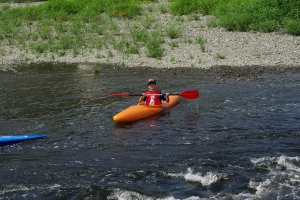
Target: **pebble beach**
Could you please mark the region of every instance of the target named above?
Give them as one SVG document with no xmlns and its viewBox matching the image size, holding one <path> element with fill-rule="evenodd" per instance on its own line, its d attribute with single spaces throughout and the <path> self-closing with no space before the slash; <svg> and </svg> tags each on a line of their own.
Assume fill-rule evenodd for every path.
<svg viewBox="0 0 300 200">
<path fill-rule="evenodd" d="M 151 58 L 147 57 L 145 48 L 140 49 L 139 54 L 131 54 L 127 57 L 113 48 L 104 49 L 92 49 L 74 57 L 70 51 L 63 55 L 54 59 L 49 56 L 37 56 L 27 51 L 23 50 L 17 45 L 5 45 L 1 44 L 2 53 L 0 65 L 3 69 L 10 65 L 26 63 L 52 62 L 93 64 L 108 65 L 121 65 L 127 67 L 146 67 L 169 68 L 193 68 L 208 69 L 214 67 L 226 66 L 233 67 L 262 67 L 291 68 L 299 70 L 300 66 L 300 37 L 276 32 L 269 33 L 255 32 L 232 32 L 220 27 L 207 27 L 207 21 L 212 16 L 199 15 L 198 20 L 185 20 L 181 28 L 181 34 L 176 40 L 178 44 L 177 48 L 172 48 L 170 44 L 173 40 L 166 35 L 164 39 L 165 41 L 162 45 L 164 52 L 162 59 Z M 159 24 L 166 25 L 170 23 L 174 20 L 174 16 L 169 13 L 162 14 L 157 9 L 153 9 L 154 15 Z M 206 40 L 204 53 L 201 49 L 197 42 L 188 43 L 183 41 L 189 40 L 194 42 L 199 35 Z M 126 33 L 128 31 L 127 26 L 130 22 L 119 19 L 118 24 L 122 31 Z M 152 8 L 157 8 L 162 5 L 167 6 L 168 1 L 162 0 L 157 3 L 152 3 Z M 110 59 L 98 55 L 107 55 L 108 50 L 114 54 Z M 28 4 L 10 4 L 11 7 L 18 6 L 23 6 Z M 35 3 L 32 5 L 37 5 L 40 3 Z M 188 16 L 182 16 L 184 19 Z"/>
</svg>

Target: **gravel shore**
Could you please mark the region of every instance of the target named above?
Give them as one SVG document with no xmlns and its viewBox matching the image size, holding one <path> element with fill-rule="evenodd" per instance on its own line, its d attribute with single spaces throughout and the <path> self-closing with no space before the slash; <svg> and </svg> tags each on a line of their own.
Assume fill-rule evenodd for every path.
<svg viewBox="0 0 300 200">
<path fill-rule="evenodd" d="M 146 57 L 146 49 L 140 49 L 140 55 L 131 55 L 125 58 L 123 54 L 112 48 L 99 50 L 97 49 L 88 50 L 82 54 L 73 57 L 72 52 L 68 52 L 64 56 L 52 58 L 49 56 L 37 56 L 25 50 L 20 50 L 20 46 L 1 45 L 2 53 L 0 67 L 5 68 L 10 65 L 25 63 L 52 62 L 75 63 L 114 65 L 125 65 L 127 67 L 147 67 L 170 68 L 179 68 L 183 67 L 190 68 L 202 68 L 206 69 L 214 67 L 226 66 L 233 67 L 251 67 L 255 66 L 264 67 L 295 68 L 300 69 L 300 37 L 280 33 L 240 32 L 230 32 L 221 27 L 212 28 L 207 26 L 206 23 L 210 16 L 199 15 L 199 20 L 190 20 L 187 15 L 182 17 L 186 20 L 182 24 L 182 32 L 179 38 L 175 39 L 178 43 L 178 47 L 173 48 L 169 45 L 173 40 L 166 35 L 165 42 L 162 46 L 165 49 L 163 57 L 159 60 L 152 58 Z M 170 14 L 163 14 L 159 12 L 159 6 L 168 4 L 167 0 L 162 0 L 157 3 L 150 4 L 154 9 L 153 14 L 161 25 L 166 25 L 174 21 L 174 17 Z M 202 52 L 199 44 L 194 41 L 200 36 L 207 40 L 205 47 L 205 52 Z M 128 31 L 127 28 L 128 21 L 125 22 L 119 19 L 118 24 L 124 32 Z M 109 50 L 113 53 L 112 57 L 109 59 L 98 55 L 107 55 Z M 195 42 L 190 43 L 185 42 L 187 39 Z M 15 6 L 19 4 L 11 4 L 11 6 Z"/>
</svg>

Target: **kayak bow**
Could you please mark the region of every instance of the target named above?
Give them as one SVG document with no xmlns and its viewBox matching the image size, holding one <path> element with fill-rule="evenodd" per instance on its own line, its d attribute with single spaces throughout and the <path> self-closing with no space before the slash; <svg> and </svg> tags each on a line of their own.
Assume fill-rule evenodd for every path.
<svg viewBox="0 0 300 200">
<path fill-rule="evenodd" d="M 43 138 L 49 136 L 46 134 L 43 134 L 39 135 L 4 135 L 0 136 L 0 146 L 3 146 L 10 145 L 25 141 L 30 140 L 38 139 Z"/>
</svg>

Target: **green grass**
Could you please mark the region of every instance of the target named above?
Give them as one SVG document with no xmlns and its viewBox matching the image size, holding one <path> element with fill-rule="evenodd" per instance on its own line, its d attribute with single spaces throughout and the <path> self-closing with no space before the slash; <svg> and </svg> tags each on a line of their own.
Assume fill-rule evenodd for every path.
<svg viewBox="0 0 300 200">
<path fill-rule="evenodd" d="M 159 11 L 163 14 L 165 14 L 169 12 L 168 8 L 166 6 L 162 5 L 159 7 Z"/>
<path fill-rule="evenodd" d="M 205 14 L 211 14 L 211 12 L 219 3 L 221 4 L 227 1 L 225 0 L 171 0 L 169 1 L 171 2 L 170 9 L 173 14 L 180 15 L 195 13 L 199 13 L 198 12 Z"/>
<path fill-rule="evenodd" d="M 93 69 L 92 69 L 95 75 L 99 74 L 101 71 L 101 67 L 94 66 Z"/>
<path fill-rule="evenodd" d="M 50 0 L 41 5 L 22 8 L 11 8 L 8 6 L 4 6 L 0 15 L 0 40 L 6 40 L 9 45 L 20 44 L 23 49 L 29 48 L 39 55 L 47 51 L 57 54 L 59 56 L 65 55 L 68 51 L 72 51 L 74 58 L 81 53 L 80 49 L 89 48 L 101 49 L 104 47 L 108 49 L 111 46 L 117 50 L 125 54 L 138 54 L 140 46 L 146 46 L 148 52 L 147 56 L 161 59 L 164 50 L 159 47 L 162 42 L 162 37 L 157 34 L 154 37 L 143 29 L 150 28 L 154 23 L 156 18 L 152 15 L 147 15 L 142 22 L 143 28 L 139 25 L 133 28 L 128 39 L 122 36 L 120 41 L 117 39 L 122 33 L 117 21 L 119 18 L 126 19 L 132 19 L 137 17 L 141 17 L 142 8 L 141 3 L 155 2 L 157 0 L 117 0 L 113 1 L 109 0 L 93 0 L 89 1 L 75 0 L 61 1 L 63 0 Z M 109 53 L 108 58 L 113 56 Z M 27 41 L 31 41 L 29 46 Z"/>
<path fill-rule="evenodd" d="M 176 47 L 179 47 L 178 41 L 173 41 L 169 43 L 170 46 L 172 50 Z"/>
<path fill-rule="evenodd" d="M 162 58 L 164 51 L 165 50 L 161 48 L 161 44 L 164 43 L 164 40 L 161 32 L 158 31 L 148 32 L 148 30 L 146 30 L 138 26 L 134 26 L 130 28 L 130 34 L 135 42 L 141 44 L 147 48 L 147 53 L 145 54 L 149 57 L 160 59 Z"/>
<path fill-rule="evenodd" d="M 285 24 L 285 27 L 284 27 L 287 33 L 295 35 L 300 36 L 300 19 L 295 20 L 289 19 L 291 20 L 287 20 Z"/>
<path fill-rule="evenodd" d="M 159 32 L 152 32 L 149 36 L 147 40 L 146 42 L 145 40 L 145 44 L 147 48 L 147 56 L 150 57 L 155 58 L 160 60 L 162 57 L 165 49 L 161 48 L 161 44 L 165 42 L 164 41 L 162 37 Z"/>
<path fill-rule="evenodd" d="M 146 15 L 144 19 L 143 19 L 141 23 L 145 29 L 147 29 L 151 28 L 154 23 L 156 20 L 154 15 Z"/>
<path fill-rule="evenodd" d="M 205 52 L 205 48 L 207 41 L 207 40 L 201 37 L 199 37 L 195 40 L 197 40 L 197 42 L 200 46 L 202 52 Z"/>
<path fill-rule="evenodd" d="M 216 16 L 218 22 L 209 22 L 212 27 L 216 24 L 226 28 L 231 31 L 260 31 L 265 32 L 280 31 L 295 35 L 300 35 L 300 0 L 226 0 L 170 0 L 171 4 L 170 9 L 173 14 L 178 15 L 197 13 L 208 14 Z"/>
<path fill-rule="evenodd" d="M 165 31 L 170 39 L 175 39 L 179 37 L 182 31 L 180 27 L 181 26 L 179 26 L 176 24 L 169 24 L 165 29 Z"/>
<path fill-rule="evenodd" d="M 38 2 L 47 1 L 45 0 L 0 0 L 0 3 L 25 3 Z"/>
<path fill-rule="evenodd" d="M 225 59 L 226 58 L 225 55 L 221 55 L 219 54 L 215 57 L 218 59 Z"/>
<path fill-rule="evenodd" d="M 101 23 L 101 13 L 105 13 L 110 16 L 115 17 L 132 18 L 141 14 L 142 9 L 139 3 L 131 3 L 135 1 L 127 0 L 117 0 L 113 1 L 107 0 L 92 0 L 88 1 L 76 0 L 70 0 L 66 1 L 60 0 L 49 0 L 43 4 L 36 6 L 30 6 L 23 8 L 18 8 L 10 9 L 6 8 L 6 10 L 0 14 L 1 24 L 2 25 L 5 23 L 15 26 L 19 26 L 23 23 L 27 21 L 42 21 L 46 19 L 58 22 L 87 22 L 89 23 L 94 22 Z"/>
</svg>

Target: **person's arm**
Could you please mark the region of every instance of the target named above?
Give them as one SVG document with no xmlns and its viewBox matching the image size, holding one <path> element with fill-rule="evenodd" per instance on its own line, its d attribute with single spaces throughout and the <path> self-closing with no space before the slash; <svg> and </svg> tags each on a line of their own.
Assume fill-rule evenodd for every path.
<svg viewBox="0 0 300 200">
<path fill-rule="evenodd" d="M 169 93 L 164 93 L 166 94 L 162 94 L 161 99 L 162 100 L 167 102 L 168 104 L 169 102 Z"/>
<path fill-rule="evenodd" d="M 144 103 L 145 93 L 142 93 L 142 95 L 139 99 L 138 103 L 141 104 L 139 103 Z"/>
<path fill-rule="evenodd" d="M 169 103 L 169 93 L 167 93 L 165 94 L 166 98 L 166 102 Z"/>
</svg>

